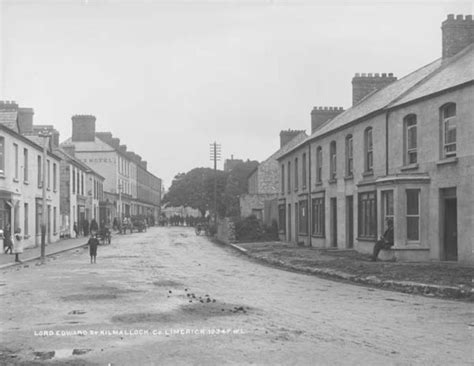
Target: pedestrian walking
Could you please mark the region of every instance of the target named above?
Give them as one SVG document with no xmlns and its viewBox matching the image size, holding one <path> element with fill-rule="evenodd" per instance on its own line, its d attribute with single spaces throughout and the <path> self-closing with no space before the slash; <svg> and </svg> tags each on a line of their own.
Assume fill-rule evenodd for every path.
<svg viewBox="0 0 474 366">
<path fill-rule="evenodd" d="M 13 243 L 13 252 L 15 255 L 15 262 L 17 262 L 22 263 L 22 262 L 19 257 L 19 254 L 23 253 L 23 245 L 21 233 L 21 229 L 19 227 L 15 229 L 15 233 Z"/>
<path fill-rule="evenodd" d="M 99 229 L 97 221 L 94 219 L 92 219 L 90 225 L 90 231 L 98 232 L 98 228 Z"/>
<path fill-rule="evenodd" d="M 90 255 L 90 263 L 96 263 L 97 249 L 99 242 L 96 236 L 96 234 L 95 232 L 91 232 L 91 235 L 88 242 Z"/>
<path fill-rule="evenodd" d="M 77 238 L 79 234 L 79 232 L 77 222 L 74 222 L 73 226 L 73 230 L 75 234 L 75 238 Z"/>
<path fill-rule="evenodd" d="M 3 234 L 3 238 L 4 250 L 6 254 L 9 252 L 12 254 L 12 244 L 13 246 L 12 239 L 10 225 L 11 224 L 7 224 L 5 227 Z"/>
</svg>

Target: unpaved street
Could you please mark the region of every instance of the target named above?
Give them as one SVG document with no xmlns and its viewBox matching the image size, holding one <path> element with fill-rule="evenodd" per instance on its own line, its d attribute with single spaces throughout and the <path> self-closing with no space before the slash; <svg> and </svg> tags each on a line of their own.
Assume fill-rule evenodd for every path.
<svg viewBox="0 0 474 366">
<path fill-rule="evenodd" d="M 473 313 L 472 304 L 390 292 L 324 280 L 319 278 L 268 267 L 252 261 L 230 248 L 214 244 L 186 228 L 151 228 L 145 233 L 113 237 L 112 245 L 99 247 L 97 265 L 89 264 L 88 251 L 82 249 L 61 254 L 41 266 L 29 262 L 28 267 L 15 267 L 3 270 L 1 284 L 1 361 L 5 364 L 149 365 L 292 364 L 296 365 L 373 364 L 418 364 L 459 365 L 472 363 L 473 358 L 472 347 Z"/>
</svg>

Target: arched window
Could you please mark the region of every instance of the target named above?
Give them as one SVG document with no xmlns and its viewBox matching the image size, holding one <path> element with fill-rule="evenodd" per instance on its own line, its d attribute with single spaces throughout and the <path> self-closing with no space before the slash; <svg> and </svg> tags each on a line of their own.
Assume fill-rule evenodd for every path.
<svg viewBox="0 0 474 366">
<path fill-rule="evenodd" d="M 322 181 L 322 166 L 323 158 L 322 147 L 320 146 L 318 146 L 316 150 L 316 183 L 321 183 Z"/>
<path fill-rule="evenodd" d="M 440 108 L 441 130 L 442 154 L 442 158 L 455 157 L 456 155 L 456 104 L 452 103 L 448 103 Z"/>
<path fill-rule="evenodd" d="M 346 176 L 349 177 L 353 176 L 353 139 L 352 135 L 347 135 L 349 136 L 346 136 L 346 164 Z"/>
<path fill-rule="evenodd" d="M 335 180 L 336 178 L 337 165 L 337 161 L 336 142 L 334 141 L 333 140 L 330 144 L 330 180 Z"/>
<path fill-rule="evenodd" d="M 404 119 L 404 130 L 405 128 L 404 137 L 405 135 L 404 144 L 404 150 L 405 154 L 404 159 L 404 163 L 405 165 L 409 164 L 413 164 L 417 163 L 417 116 L 414 114 L 409 114 Z"/>
<path fill-rule="evenodd" d="M 364 140 L 365 160 L 365 171 L 368 172 L 372 172 L 373 168 L 373 144 L 372 129 L 373 128 L 369 127 L 365 130 L 364 136 Z"/>
</svg>

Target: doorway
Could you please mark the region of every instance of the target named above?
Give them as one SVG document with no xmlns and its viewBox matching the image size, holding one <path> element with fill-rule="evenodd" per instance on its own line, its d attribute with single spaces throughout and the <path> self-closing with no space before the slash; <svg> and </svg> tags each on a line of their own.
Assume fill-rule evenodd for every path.
<svg viewBox="0 0 474 366">
<path fill-rule="evenodd" d="M 299 204 L 297 203 L 295 203 L 295 223 L 295 242 L 298 243 L 299 237 L 299 212 L 298 207 L 299 209 Z"/>
<path fill-rule="evenodd" d="M 288 223 L 287 221 L 288 228 L 288 238 L 287 236 L 288 242 L 291 242 L 291 235 L 292 237 L 291 226 L 292 223 L 291 218 L 291 204 L 288 204 Z"/>
<path fill-rule="evenodd" d="M 331 230 L 331 247 L 337 247 L 337 197 L 336 199 L 335 197 L 330 199 L 330 204 Z"/>
<path fill-rule="evenodd" d="M 448 261 L 458 261 L 457 232 L 457 198 L 451 196 L 444 198 L 444 214 L 443 231 L 444 235 L 443 242 L 444 259 Z"/>
<path fill-rule="evenodd" d="M 353 205 L 353 196 L 347 196 L 346 199 L 346 235 L 347 233 L 346 240 L 346 244 L 347 248 L 353 248 L 354 236 L 354 232 L 353 230 L 354 226 Z"/>
</svg>

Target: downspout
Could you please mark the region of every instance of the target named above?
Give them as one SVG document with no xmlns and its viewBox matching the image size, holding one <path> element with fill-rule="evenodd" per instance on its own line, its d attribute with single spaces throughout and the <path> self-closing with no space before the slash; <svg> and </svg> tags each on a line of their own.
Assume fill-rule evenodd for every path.
<svg viewBox="0 0 474 366">
<path fill-rule="evenodd" d="M 309 247 L 312 247 L 312 217 L 311 196 L 311 146 L 311 142 L 309 142 L 308 145 L 308 167 L 307 171 L 308 179 L 308 204 L 307 208 L 308 212 L 308 227 Z"/>
<path fill-rule="evenodd" d="M 388 111 L 387 110 L 385 117 L 385 144 L 386 142 L 385 151 L 385 159 L 386 157 L 385 166 L 385 175 L 388 176 L 389 174 L 389 116 L 390 112 Z"/>
</svg>

